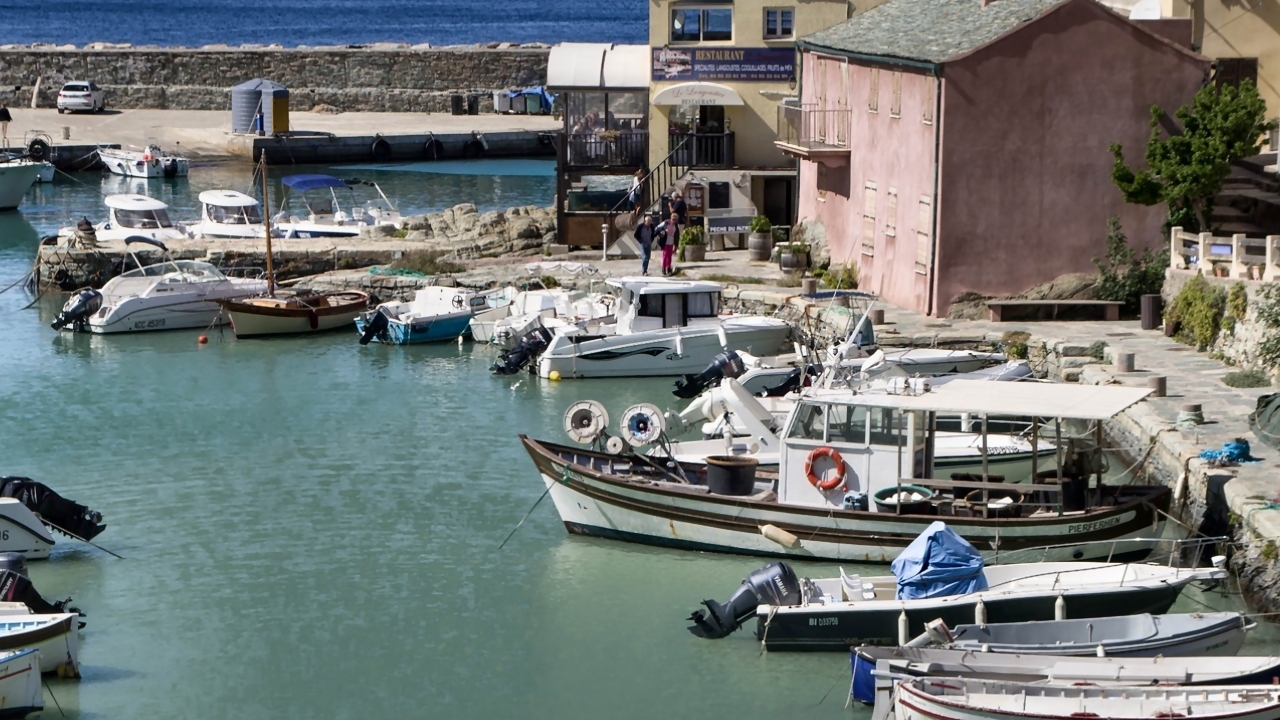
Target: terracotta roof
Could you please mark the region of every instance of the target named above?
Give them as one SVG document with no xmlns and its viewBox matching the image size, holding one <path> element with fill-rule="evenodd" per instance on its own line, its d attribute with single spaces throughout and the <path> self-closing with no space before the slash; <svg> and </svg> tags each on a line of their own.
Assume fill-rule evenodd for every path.
<svg viewBox="0 0 1280 720">
<path fill-rule="evenodd" d="M 985 8 L 980 0 L 890 0 L 843 23 L 805 37 L 801 41 L 802 46 L 864 55 L 939 63 L 955 58 L 993 41 L 1067 0 L 990 0 Z"/>
</svg>

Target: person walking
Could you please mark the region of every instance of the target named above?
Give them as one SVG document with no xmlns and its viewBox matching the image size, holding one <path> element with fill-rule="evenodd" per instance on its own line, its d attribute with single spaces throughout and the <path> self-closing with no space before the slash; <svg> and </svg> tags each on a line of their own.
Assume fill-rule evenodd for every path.
<svg viewBox="0 0 1280 720">
<path fill-rule="evenodd" d="M 642 223 L 637 226 L 634 235 L 640 246 L 641 254 L 642 276 L 648 276 L 648 268 L 651 256 L 652 243 L 657 235 L 653 222 L 654 219 L 652 215 L 646 215 Z"/>
<path fill-rule="evenodd" d="M 673 211 L 669 219 L 660 224 L 656 229 L 662 249 L 662 270 L 664 277 L 673 273 L 673 258 L 682 226 L 679 215 Z"/>
<path fill-rule="evenodd" d="M 12 120 L 11 114 L 5 103 L 0 103 L 0 149 L 8 150 L 9 144 L 7 132 L 8 125 Z"/>
<path fill-rule="evenodd" d="M 688 211 L 686 202 L 683 200 L 682 193 L 678 190 L 674 190 L 671 194 L 670 211 L 678 215 L 680 224 L 687 224 L 688 220 L 687 215 Z"/>
<path fill-rule="evenodd" d="M 632 179 L 628 194 L 628 199 L 633 216 L 638 216 L 642 211 L 641 202 L 641 198 L 643 191 L 643 181 L 645 174 L 643 168 L 636 171 Z"/>
</svg>

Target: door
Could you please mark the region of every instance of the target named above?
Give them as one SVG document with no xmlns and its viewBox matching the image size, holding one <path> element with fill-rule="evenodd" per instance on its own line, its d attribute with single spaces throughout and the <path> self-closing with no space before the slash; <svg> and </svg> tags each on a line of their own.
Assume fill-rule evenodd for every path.
<svg viewBox="0 0 1280 720">
<path fill-rule="evenodd" d="M 788 226 L 793 226 L 793 198 L 794 178 L 786 177 L 768 177 L 764 179 L 763 192 L 763 213 L 773 225 Z"/>
<path fill-rule="evenodd" d="M 677 293 L 663 295 L 664 324 L 663 328 L 681 327 L 685 325 L 684 302 L 683 304 L 684 296 Z"/>
</svg>

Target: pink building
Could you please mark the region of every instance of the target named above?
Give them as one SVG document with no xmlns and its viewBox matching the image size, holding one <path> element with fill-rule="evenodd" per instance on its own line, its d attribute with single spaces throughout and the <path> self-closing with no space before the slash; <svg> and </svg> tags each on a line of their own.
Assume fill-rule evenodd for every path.
<svg viewBox="0 0 1280 720">
<path fill-rule="evenodd" d="M 942 316 L 960 294 L 1012 295 L 1068 272 L 1092 272 L 1092 258 L 1103 252 L 1107 216 L 1118 214 L 1132 243 L 1159 247 L 1164 208 L 1126 205 L 1110 179 L 1110 143 L 1122 142 L 1130 158 L 1139 157 L 1147 141 L 1151 105 L 1173 110 L 1189 101 L 1205 79 L 1209 61 L 1118 15 L 1093 0 L 892 0 L 848 21 L 802 39 L 801 103 L 780 108 L 778 147 L 800 158 L 798 221 L 824 226 L 834 264 L 857 264 L 863 287 L 902 307 Z"/>
</svg>

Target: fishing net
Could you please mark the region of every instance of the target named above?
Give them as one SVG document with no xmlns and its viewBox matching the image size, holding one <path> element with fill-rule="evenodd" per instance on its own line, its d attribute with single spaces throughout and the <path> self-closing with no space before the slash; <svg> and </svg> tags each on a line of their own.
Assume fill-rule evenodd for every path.
<svg viewBox="0 0 1280 720">
<path fill-rule="evenodd" d="M 1280 392 L 1261 396 L 1258 400 L 1256 407 L 1249 417 L 1250 428 L 1261 441 L 1272 448 L 1280 449 Z"/>
</svg>

